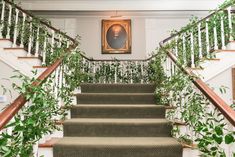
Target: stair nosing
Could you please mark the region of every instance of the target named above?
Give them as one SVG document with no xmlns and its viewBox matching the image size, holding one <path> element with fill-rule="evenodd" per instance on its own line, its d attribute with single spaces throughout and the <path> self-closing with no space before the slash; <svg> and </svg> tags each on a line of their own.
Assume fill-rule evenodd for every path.
<svg viewBox="0 0 235 157">
<path fill-rule="evenodd" d="M 93 123 L 100 124 L 98 123 L 107 124 L 170 124 L 172 123 L 164 118 L 124 118 L 120 119 L 114 118 L 71 118 L 73 119 L 65 120 L 63 124 L 74 124 L 78 123 L 91 124 L 95 124 Z"/>
</svg>

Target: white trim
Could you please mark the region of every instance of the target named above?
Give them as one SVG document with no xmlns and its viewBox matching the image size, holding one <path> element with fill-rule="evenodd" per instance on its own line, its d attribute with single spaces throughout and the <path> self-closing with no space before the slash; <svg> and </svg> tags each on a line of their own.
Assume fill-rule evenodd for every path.
<svg viewBox="0 0 235 157">
<path fill-rule="evenodd" d="M 52 0 L 54 1 L 48 0 L 22 0 L 21 4 L 22 4 L 23 8 L 29 10 L 55 10 L 59 11 L 64 10 L 85 10 L 89 11 L 100 10 L 187 10 L 209 10 L 214 9 L 225 0 Z"/>
</svg>

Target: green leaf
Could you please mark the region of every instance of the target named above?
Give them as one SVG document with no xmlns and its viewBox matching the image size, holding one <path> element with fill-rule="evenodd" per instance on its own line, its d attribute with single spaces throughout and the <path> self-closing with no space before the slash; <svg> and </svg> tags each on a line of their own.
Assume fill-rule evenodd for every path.
<svg viewBox="0 0 235 157">
<path fill-rule="evenodd" d="M 222 127 L 218 126 L 216 126 L 215 129 L 216 134 L 219 135 L 223 135 L 223 132 Z"/>
<path fill-rule="evenodd" d="M 225 136 L 225 143 L 228 144 L 232 144 L 230 143 L 234 142 L 234 136 L 231 134 L 229 134 Z"/>
</svg>

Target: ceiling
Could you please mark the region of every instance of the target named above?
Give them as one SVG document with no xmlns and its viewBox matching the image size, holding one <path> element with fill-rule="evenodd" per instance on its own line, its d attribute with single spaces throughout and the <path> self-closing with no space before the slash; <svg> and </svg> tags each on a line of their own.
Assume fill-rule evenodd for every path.
<svg viewBox="0 0 235 157">
<path fill-rule="evenodd" d="M 23 8 L 28 10 L 47 11 L 112 11 L 116 10 L 129 11 L 206 11 L 214 9 L 225 0 L 20 0 L 20 4 Z"/>
</svg>

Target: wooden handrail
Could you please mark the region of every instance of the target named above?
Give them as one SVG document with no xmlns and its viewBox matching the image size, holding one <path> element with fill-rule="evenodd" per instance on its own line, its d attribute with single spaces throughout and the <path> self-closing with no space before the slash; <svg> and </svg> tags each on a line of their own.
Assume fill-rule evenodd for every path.
<svg viewBox="0 0 235 157">
<path fill-rule="evenodd" d="M 180 70 L 186 74 L 186 75 L 191 76 L 192 76 L 193 80 L 192 81 L 195 86 L 201 91 L 214 106 L 219 110 L 230 123 L 234 126 L 235 126 L 235 111 L 221 98 L 204 82 L 199 78 L 190 70 L 186 69 L 183 67 L 182 67 L 180 63 L 178 63 L 175 55 L 169 51 L 168 50 L 167 54 Z M 160 46 L 163 46 L 161 43 Z"/>
</svg>

